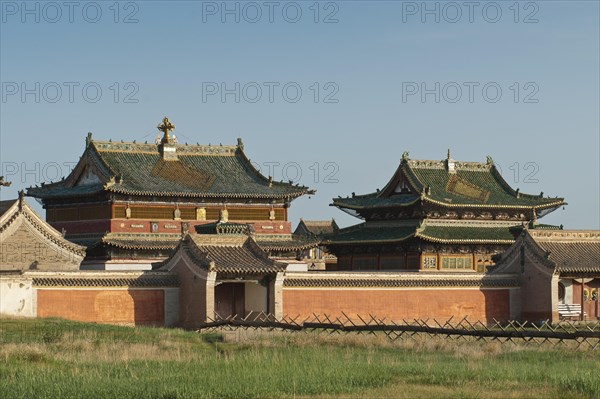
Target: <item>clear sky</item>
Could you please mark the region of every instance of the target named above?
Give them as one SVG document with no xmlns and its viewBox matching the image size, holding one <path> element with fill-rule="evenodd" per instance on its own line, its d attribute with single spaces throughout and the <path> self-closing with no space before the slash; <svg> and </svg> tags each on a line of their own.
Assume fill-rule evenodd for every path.
<svg viewBox="0 0 600 399">
<path fill-rule="evenodd" d="M 328 205 L 332 197 L 371 192 L 384 186 L 395 170 L 405 149 L 413 159 L 444 159 L 449 147 L 455 160 L 483 161 L 491 154 L 509 183 L 523 192 L 565 197 L 570 205 L 545 217 L 543 221 L 571 228 L 600 229 L 599 8 L 598 1 L 472 2 L 333 1 L 259 2 L 144 1 L 48 2 L 0 1 L 0 80 L 2 84 L 0 135 L 0 172 L 14 183 L 0 192 L 2 199 L 14 198 L 20 189 L 66 175 L 82 153 L 88 130 L 98 139 L 154 140 L 157 125 L 165 114 L 175 123 L 179 141 L 232 144 L 242 136 L 248 155 L 266 175 L 272 174 L 276 180 L 291 179 L 318 190 L 315 196 L 294 200 L 290 215 L 295 224 L 301 216 L 307 219 L 335 218 L 344 226 L 359 221 Z"/>
</svg>

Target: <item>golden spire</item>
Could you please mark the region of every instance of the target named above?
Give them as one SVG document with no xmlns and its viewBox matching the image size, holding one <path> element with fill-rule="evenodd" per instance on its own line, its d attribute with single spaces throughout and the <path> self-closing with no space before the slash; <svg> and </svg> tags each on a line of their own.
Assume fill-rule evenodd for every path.
<svg viewBox="0 0 600 399">
<path fill-rule="evenodd" d="M 161 141 L 162 144 L 168 143 L 169 144 L 173 144 L 174 142 L 173 138 L 171 137 L 169 133 L 175 129 L 175 124 L 171 123 L 168 117 L 164 117 L 162 121 L 162 123 L 157 126 L 158 130 L 162 131 L 164 135 Z"/>
</svg>

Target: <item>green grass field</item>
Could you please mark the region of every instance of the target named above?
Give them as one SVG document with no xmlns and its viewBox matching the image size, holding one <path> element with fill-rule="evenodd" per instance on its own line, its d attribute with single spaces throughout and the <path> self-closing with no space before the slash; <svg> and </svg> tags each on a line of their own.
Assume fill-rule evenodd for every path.
<svg viewBox="0 0 600 399">
<path fill-rule="evenodd" d="M 172 329 L 119 327 L 57 320 L 0 318 L 0 398 L 81 398 L 104 397 L 135 398 L 269 398 L 276 397 L 299 398 L 437 398 L 600 398 L 600 352 L 562 349 L 538 349 L 495 343 L 462 342 L 448 339 L 421 337 L 415 341 L 392 342 L 383 336 L 323 335 L 282 333 L 256 337 L 243 343 L 228 342 L 220 334 L 201 334 Z"/>
</svg>

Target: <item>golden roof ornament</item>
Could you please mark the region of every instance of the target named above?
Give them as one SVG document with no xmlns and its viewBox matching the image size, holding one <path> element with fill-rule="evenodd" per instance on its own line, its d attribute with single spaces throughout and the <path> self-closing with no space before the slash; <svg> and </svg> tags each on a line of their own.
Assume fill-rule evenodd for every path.
<svg viewBox="0 0 600 399">
<path fill-rule="evenodd" d="M 175 142 L 173 138 L 169 133 L 174 130 L 175 130 L 175 125 L 165 116 L 162 121 L 162 123 L 157 126 L 158 130 L 162 132 L 163 132 L 163 137 L 161 141 L 162 144 L 172 144 Z"/>
</svg>

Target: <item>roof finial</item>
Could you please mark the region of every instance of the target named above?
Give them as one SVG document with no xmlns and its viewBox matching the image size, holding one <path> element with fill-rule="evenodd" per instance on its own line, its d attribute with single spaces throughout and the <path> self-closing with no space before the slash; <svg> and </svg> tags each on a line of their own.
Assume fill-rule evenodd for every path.
<svg viewBox="0 0 600 399">
<path fill-rule="evenodd" d="M 171 137 L 169 133 L 175 129 L 175 125 L 165 116 L 162 121 L 162 123 L 157 126 L 158 130 L 163 132 L 163 137 L 161 141 L 162 144 L 173 144 L 175 140 Z"/>
<path fill-rule="evenodd" d="M 447 155 L 447 159 L 445 160 L 447 171 L 450 173 L 454 173 L 455 171 L 455 162 L 451 157 L 451 153 L 449 148 L 448 147 Z"/>
<path fill-rule="evenodd" d="M 4 176 L 0 176 L 0 187 L 7 187 L 11 185 L 11 182 L 7 181 L 4 180 Z"/>
<path fill-rule="evenodd" d="M 20 190 L 19 193 L 19 209 L 23 209 L 24 200 L 25 194 L 24 190 Z"/>
</svg>

